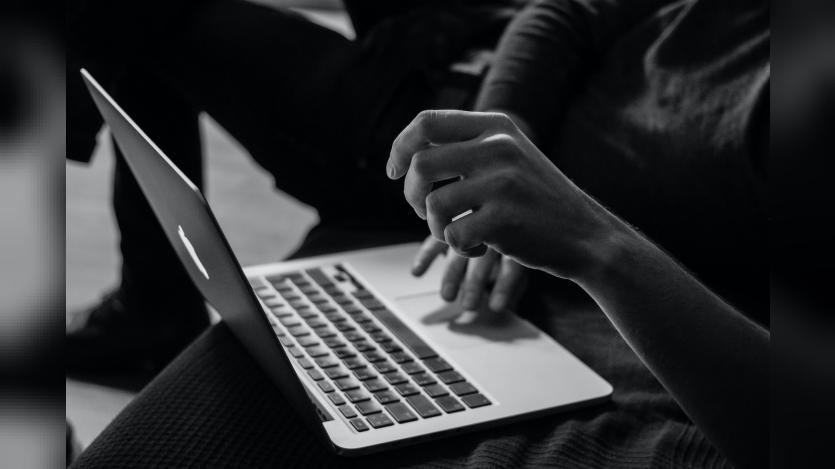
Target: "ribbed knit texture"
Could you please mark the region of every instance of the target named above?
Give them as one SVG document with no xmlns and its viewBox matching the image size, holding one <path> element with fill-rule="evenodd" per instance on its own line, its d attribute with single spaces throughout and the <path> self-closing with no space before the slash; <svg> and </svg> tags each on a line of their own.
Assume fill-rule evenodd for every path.
<svg viewBox="0 0 835 469">
<path fill-rule="evenodd" d="M 518 467 L 591 468 L 718 468 L 731 466 L 705 439 L 612 328 L 604 316 L 587 300 L 552 290 L 560 288 L 551 282 L 534 288 L 547 291 L 532 295 L 523 309 L 540 313 L 531 319 L 613 384 L 615 391 L 612 401 L 595 407 L 357 459 L 340 458 L 331 454 L 310 434 L 281 395 L 223 325 L 213 327 L 155 379 L 87 449 L 73 467 L 80 468 L 129 468 L 168 467 L 186 468 L 337 467 L 503 468 Z"/>
</svg>

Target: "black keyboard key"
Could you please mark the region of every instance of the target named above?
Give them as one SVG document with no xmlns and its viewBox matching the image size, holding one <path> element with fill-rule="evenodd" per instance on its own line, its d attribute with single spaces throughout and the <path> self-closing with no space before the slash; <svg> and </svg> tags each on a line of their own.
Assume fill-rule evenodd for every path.
<svg viewBox="0 0 835 469">
<path fill-rule="evenodd" d="M 407 382 L 407 378 L 399 372 L 393 372 L 391 373 L 387 373 L 383 375 L 384 379 L 391 385 L 395 385 Z"/>
<path fill-rule="evenodd" d="M 301 346 L 304 347 L 310 347 L 314 346 L 319 345 L 319 341 L 314 337 L 310 336 L 306 336 L 304 337 L 300 337 L 298 341 Z"/>
<path fill-rule="evenodd" d="M 332 384 L 328 381 L 319 381 L 317 384 L 323 392 L 328 393 L 332 392 L 335 390 Z"/>
<path fill-rule="evenodd" d="M 307 348 L 307 352 L 311 357 L 316 358 L 325 356 L 329 355 L 329 349 L 321 345 L 318 345 Z"/>
<path fill-rule="evenodd" d="M 382 329 L 375 324 L 371 322 L 369 322 L 360 325 L 361 329 L 362 329 L 367 333 L 371 334 L 376 333 L 381 331 Z"/>
<path fill-rule="evenodd" d="M 338 304 L 342 306 L 347 306 L 353 304 L 353 300 L 341 293 L 337 290 L 332 293 L 330 292 L 334 301 Z"/>
<path fill-rule="evenodd" d="M 363 380 L 363 384 L 369 392 L 377 392 L 382 390 L 387 389 L 387 385 L 377 378 L 364 381 Z"/>
<path fill-rule="evenodd" d="M 399 401 L 399 397 L 393 392 L 389 390 L 384 390 L 374 394 L 375 399 L 383 405 Z"/>
<path fill-rule="evenodd" d="M 396 352 L 391 354 L 391 358 L 397 363 L 400 364 L 408 362 L 413 361 L 412 357 L 407 353 L 403 352 Z"/>
<path fill-rule="evenodd" d="M 346 346 L 346 343 L 338 338 L 334 337 L 332 337 L 324 340 L 325 345 L 332 349 L 336 349 L 341 348 Z"/>
<path fill-rule="evenodd" d="M 424 365 L 428 367 L 432 372 L 438 373 L 452 369 L 451 365 L 443 359 L 439 357 L 427 359 L 423 361 Z"/>
<path fill-rule="evenodd" d="M 300 358 L 299 360 L 298 358 L 298 363 L 305 369 L 309 369 L 314 367 L 313 363 L 307 358 Z"/>
<path fill-rule="evenodd" d="M 368 425 L 364 422 L 362 418 L 358 417 L 351 420 L 350 421 L 351 425 L 359 432 L 361 432 L 369 430 L 369 429 Z"/>
<path fill-rule="evenodd" d="M 371 339 L 375 342 L 379 344 L 383 343 L 390 342 L 393 340 L 390 336 L 383 332 L 377 332 L 371 334 Z"/>
<path fill-rule="evenodd" d="M 452 413 L 461 411 L 465 409 L 464 407 L 455 397 L 447 395 L 438 398 L 434 401 L 447 413 Z"/>
<path fill-rule="evenodd" d="M 367 366 L 364 360 L 354 357 L 349 357 L 351 358 L 342 359 L 346 367 L 351 370 Z"/>
<path fill-rule="evenodd" d="M 357 416 L 357 414 L 354 410 L 350 405 L 343 405 L 338 408 L 340 412 L 344 417 L 349 419 L 353 418 Z M 339 394 L 331 394 L 331 396 L 335 396 Z"/>
<path fill-rule="evenodd" d="M 357 314 L 353 316 L 354 321 L 358 323 L 367 323 L 372 321 L 372 318 L 366 314 Z"/>
<path fill-rule="evenodd" d="M 345 323 L 336 326 L 336 328 L 342 332 L 344 336 L 348 341 L 353 342 L 364 340 L 364 335 L 358 332 L 355 332 L 355 328 L 349 324 Z M 340 326 L 348 326 L 346 327 L 340 328 Z"/>
<path fill-rule="evenodd" d="M 344 392 L 345 391 L 353 390 L 359 388 L 359 382 L 354 379 L 350 377 L 345 378 L 337 379 L 333 382 L 336 384 L 337 388 Z"/>
<path fill-rule="evenodd" d="M 319 294 L 319 290 L 311 285 L 311 284 L 307 282 L 306 281 L 304 285 L 300 285 L 296 284 L 299 286 L 302 293 L 308 296 L 313 295 Z"/>
<path fill-rule="evenodd" d="M 393 425 L 393 423 L 387 415 L 382 413 L 378 413 L 367 417 L 368 422 L 376 429 L 377 429 Z"/>
<path fill-rule="evenodd" d="M 310 334 L 309 330 L 304 326 L 296 326 L 288 329 L 288 332 L 295 337 L 299 337 L 303 336 L 308 335 Z"/>
<path fill-rule="evenodd" d="M 377 373 L 367 367 L 363 367 L 353 371 L 356 378 L 361 381 L 365 381 L 365 380 L 377 378 Z"/>
<path fill-rule="evenodd" d="M 377 362 L 373 364 L 374 368 L 381 373 L 388 373 L 393 371 L 397 371 L 397 367 L 391 363 L 387 361 L 380 361 L 382 362 Z"/>
<path fill-rule="evenodd" d="M 284 336 L 279 339 L 282 344 L 286 347 L 293 347 L 295 344 L 294 340 L 289 337 Z"/>
<path fill-rule="evenodd" d="M 305 356 L 304 350 L 300 348 L 296 347 L 292 347 L 288 349 L 291 354 L 294 358 L 301 358 Z"/>
<path fill-rule="evenodd" d="M 368 415 L 381 412 L 382 410 L 378 404 L 373 401 L 364 401 L 356 404 L 357 410 L 363 415 Z"/>
<path fill-rule="evenodd" d="M 470 394 L 462 397 L 462 401 L 467 404 L 470 408 L 475 408 L 490 405 L 491 403 L 486 397 L 479 393 L 474 394 Z"/>
<path fill-rule="evenodd" d="M 326 327 L 328 323 L 321 319 L 317 318 L 312 318 L 307 320 L 307 325 L 314 329 Z"/>
<path fill-rule="evenodd" d="M 272 308 L 273 307 L 277 307 L 285 304 L 284 303 L 283 301 L 277 297 L 270 297 L 272 298 L 267 298 L 263 300 L 265 306 Z"/>
<path fill-rule="evenodd" d="M 397 402 L 385 405 L 386 409 L 393 418 L 399 423 L 405 423 L 417 420 L 417 416 L 410 410 L 408 406 L 401 402 Z"/>
<path fill-rule="evenodd" d="M 393 342 L 388 342 L 380 345 L 380 346 L 385 352 L 390 354 L 403 351 L 402 347 Z"/>
<path fill-rule="evenodd" d="M 314 303 L 315 304 L 326 304 L 330 301 L 327 298 L 319 294 L 314 294 L 316 295 L 311 295 L 308 297 L 310 301 Z"/>
<path fill-rule="evenodd" d="M 347 320 L 347 318 L 343 315 L 338 313 L 332 312 L 334 313 L 325 313 L 324 315 L 326 319 L 333 323 L 337 323 L 342 322 Z"/>
<path fill-rule="evenodd" d="M 355 298 L 362 299 L 372 299 L 373 295 L 370 291 L 366 290 L 358 290 L 352 293 L 352 294 Z"/>
<path fill-rule="evenodd" d="M 450 390 L 454 392 L 456 395 L 461 396 L 469 394 L 476 393 L 477 389 L 473 385 L 465 381 L 463 382 L 456 383 L 449 386 Z"/>
<path fill-rule="evenodd" d="M 282 325 L 288 328 L 290 327 L 299 326 L 301 325 L 301 320 L 295 317 L 291 316 L 290 317 L 280 318 L 279 321 Z"/>
<path fill-rule="evenodd" d="M 284 308 L 272 308 L 271 311 L 273 315 L 277 318 L 279 318 L 293 316 L 294 314 L 292 310 Z"/>
<path fill-rule="evenodd" d="M 318 316 L 318 313 L 317 313 L 310 308 L 306 306 L 298 309 L 298 315 L 304 319 L 314 318 Z"/>
<path fill-rule="evenodd" d="M 372 351 L 376 350 L 376 347 L 368 342 L 364 340 L 362 340 L 354 343 L 354 347 L 360 352 L 365 352 Z"/>
<path fill-rule="evenodd" d="M 426 373 L 414 375 L 413 374 L 412 378 L 418 385 L 422 386 L 426 386 L 438 383 L 432 376 Z"/>
<path fill-rule="evenodd" d="M 425 392 L 432 398 L 436 398 L 448 395 L 449 393 L 443 386 L 436 384 L 424 387 Z"/>
<path fill-rule="evenodd" d="M 405 397 L 420 393 L 420 389 L 412 383 L 405 383 L 395 386 L 395 388 L 400 395 Z"/>
<path fill-rule="evenodd" d="M 328 368 L 340 365 L 339 362 L 335 357 L 329 355 L 324 357 L 315 358 L 314 360 L 317 365 L 321 368 Z"/>
<path fill-rule="evenodd" d="M 334 353 L 338 358 L 342 359 L 345 359 L 358 356 L 357 355 L 357 354 L 350 349 L 346 348 L 339 348 L 335 350 L 334 349 Z"/>
<path fill-rule="evenodd" d="M 324 327 L 322 328 L 314 329 L 314 333 L 319 337 L 323 339 L 327 338 L 336 337 L 337 333 L 330 328 L 328 327 Z"/>
<path fill-rule="evenodd" d="M 363 313 L 363 310 L 355 305 L 344 305 L 343 307 L 344 311 L 350 315 L 354 315 Z"/>
<path fill-rule="evenodd" d="M 406 400 L 422 418 L 429 418 L 441 415 L 441 413 L 432 403 L 429 399 L 421 394 L 417 394 L 406 398 Z"/>
<path fill-rule="evenodd" d="M 348 370 L 340 366 L 338 367 L 333 367 L 325 369 L 325 375 L 332 380 L 343 378 L 349 376 Z"/>
<path fill-rule="evenodd" d="M 308 369 L 308 374 L 313 380 L 318 381 L 319 381 L 325 378 L 324 377 L 321 372 L 317 369 L 310 369 L 309 371 Z"/>
<path fill-rule="evenodd" d="M 386 357 L 378 351 L 370 351 L 372 352 L 368 352 L 364 353 L 364 356 L 368 362 L 373 363 L 381 361 L 386 360 Z"/>
<path fill-rule="evenodd" d="M 332 314 L 338 311 L 337 309 L 327 304 L 320 304 L 316 305 L 320 312 L 327 314 Z"/>
<path fill-rule="evenodd" d="M 371 398 L 369 394 L 364 391 L 360 389 L 355 389 L 357 390 L 352 390 L 345 393 L 345 395 L 350 402 L 355 403 L 365 401 Z"/>
<path fill-rule="evenodd" d="M 410 375 L 421 373 L 425 372 L 425 369 L 421 365 L 416 362 L 409 362 L 401 365 L 403 371 Z"/>
<path fill-rule="evenodd" d="M 343 396 L 338 393 L 332 393 L 327 395 L 329 398 L 335 405 L 340 406 L 346 403 L 346 402 Z"/>
<path fill-rule="evenodd" d="M 461 374 L 454 370 L 451 370 L 436 374 L 443 384 L 451 384 L 459 382 L 466 380 Z"/>
</svg>

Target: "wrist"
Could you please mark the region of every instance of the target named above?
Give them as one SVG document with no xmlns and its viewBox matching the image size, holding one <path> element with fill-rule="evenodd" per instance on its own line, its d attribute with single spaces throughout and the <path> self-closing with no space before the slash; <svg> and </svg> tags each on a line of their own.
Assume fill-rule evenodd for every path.
<svg viewBox="0 0 835 469">
<path fill-rule="evenodd" d="M 610 221 L 585 241 L 584 251 L 585 255 L 581 266 L 571 278 L 575 283 L 585 288 L 604 283 L 627 264 L 627 260 L 635 251 L 640 242 L 641 238 L 637 232 L 625 223 L 613 216 Z"/>
</svg>

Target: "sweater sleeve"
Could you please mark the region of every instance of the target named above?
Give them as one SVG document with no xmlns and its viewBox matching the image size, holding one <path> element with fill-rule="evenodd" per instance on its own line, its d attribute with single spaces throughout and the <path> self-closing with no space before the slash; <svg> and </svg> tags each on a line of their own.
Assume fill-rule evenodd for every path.
<svg viewBox="0 0 835 469">
<path fill-rule="evenodd" d="M 476 103 L 476 110 L 495 110 L 508 111 L 524 119 L 532 128 L 534 141 L 541 145 L 558 119 L 572 94 L 582 83 L 584 77 L 612 44 L 632 27 L 671 0 L 537 0 L 519 13 L 507 28 L 500 42 L 493 65 L 485 80 Z"/>
</svg>

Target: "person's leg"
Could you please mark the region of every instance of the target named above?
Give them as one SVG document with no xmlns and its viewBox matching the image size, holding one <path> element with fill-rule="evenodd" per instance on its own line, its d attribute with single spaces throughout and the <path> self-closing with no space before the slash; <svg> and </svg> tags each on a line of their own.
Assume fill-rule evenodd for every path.
<svg viewBox="0 0 835 469">
<path fill-rule="evenodd" d="M 74 371 L 100 371 L 117 368 L 122 370 L 149 365 L 156 367 L 163 365 L 208 324 L 207 314 L 201 297 L 193 286 L 160 227 L 137 183 L 114 141 L 115 163 L 112 202 L 120 238 L 119 246 L 122 259 L 120 283 L 116 291 L 110 294 L 85 317 L 79 318 L 67 334 L 67 368 Z M 196 185 L 202 185 L 201 144 L 196 111 L 176 92 L 139 70 L 131 70 L 122 77 L 111 90 L 114 97 L 126 111 Z"/>
</svg>

